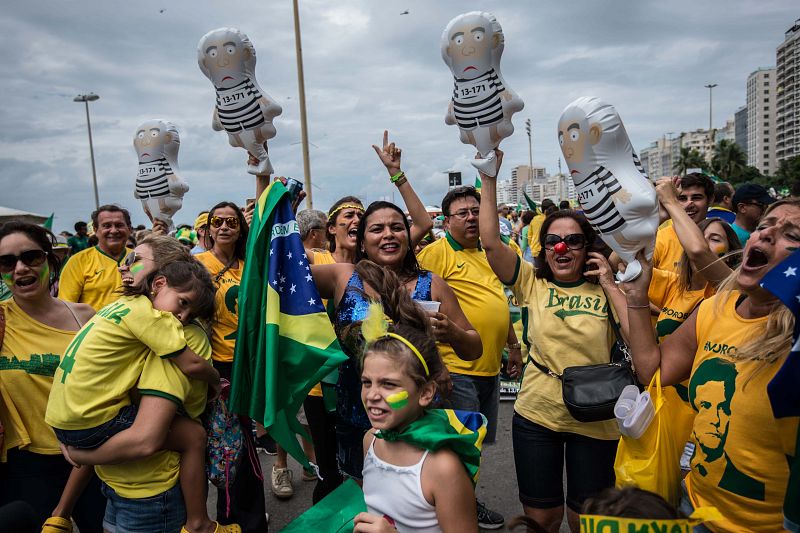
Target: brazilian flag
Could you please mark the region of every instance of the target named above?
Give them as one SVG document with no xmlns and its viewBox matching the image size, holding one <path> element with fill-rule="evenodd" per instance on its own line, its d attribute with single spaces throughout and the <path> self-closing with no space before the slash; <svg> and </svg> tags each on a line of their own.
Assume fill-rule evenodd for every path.
<svg viewBox="0 0 800 533">
<path fill-rule="evenodd" d="M 480 193 L 482 186 L 482 182 L 479 176 L 476 176 L 475 180 L 474 187 L 478 193 Z"/>
<path fill-rule="evenodd" d="M 274 440 L 303 466 L 309 469 L 309 463 L 297 441 L 296 434 L 306 435 L 296 418 L 300 407 L 312 387 L 348 358 L 340 347 L 315 285 L 300 237 L 288 192 L 282 183 L 274 181 L 260 197 L 255 210 L 248 240 L 245 264 L 239 294 L 239 320 L 233 367 L 230 406 L 234 412 L 248 416 L 262 423 Z"/>
<path fill-rule="evenodd" d="M 482 445 L 487 429 L 487 421 L 482 413 L 447 409 L 427 409 L 423 416 L 413 422 L 400 431 L 388 430 L 381 430 L 376 433 L 376 437 L 389 441 L 401 441 L 429 451 L 434 451 L 444 448 L 449 448 L 459 457 L 474 485 L 478 481 Z"/>
<path fill-rule="evenodd" d="M 795 317 L 794 344 L 786 360 L 768 385 L 767 390 L 774 416 L 778 421 L 779 427 L 786 426 L 786 430 L 780 433 L 784 440 L 783 445 L 789 459 L 790 475 L 787 485 L 784 507 L 784 527 L 794 533 L 800 532 L 800 430 L 792 440 L 788 440 L 784 437 L 792 438 L 791 429 L 794 421 L 800 416 L 800 251 L 795 251 L 770 270 L 762 279 L 761 286 L 779 298 L 785 306 L 791 310 Z"/>
</svg>

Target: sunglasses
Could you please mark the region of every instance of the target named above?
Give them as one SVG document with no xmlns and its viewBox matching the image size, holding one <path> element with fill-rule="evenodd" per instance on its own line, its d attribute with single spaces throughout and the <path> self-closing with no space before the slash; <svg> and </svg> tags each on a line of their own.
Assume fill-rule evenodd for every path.
<svg viewBox="0 0 800 533">
<path fill-rule="evenodd" d="M 15 269 L 18 261 L 22 261 L 23 264 L 29 267 L 36 267 L 41 265 L 47 260 L 47 253 L 42 250 L 29 250 L 23 252 L 19 255 L 15 255 L 9 254 L 0 256 L 0 272 L 9 273 Z"/>
<path fill-rule="evenodd" d="M 222 227 L 223 223 L 227 225 L 227 227 L 231 229 L 235 229 L 239 227 L 239 221 L 237 217 L 224 217 L 212 216 L 209 220 L 210 226 L 216 229 Z"/>
<path fill-rule="evenodd" d="M 562 238 L 560 235 L 552 234 L 545 234 L 544 245 L 545 249 L 552 250 L 558 243 L 563 242 L 572 250 L 578 250 L 584 248 L 586 242 L 586 238 L 584 234 L 578 233 L 580 234 L 569 234 Z"/>
</svg>

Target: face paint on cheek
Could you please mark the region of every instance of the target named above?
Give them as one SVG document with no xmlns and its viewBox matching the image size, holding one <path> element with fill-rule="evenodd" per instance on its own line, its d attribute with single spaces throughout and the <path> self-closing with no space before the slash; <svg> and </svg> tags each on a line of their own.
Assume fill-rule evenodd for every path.
<svg viewBox="0 0 800 533">
<path fill-rule="evenodd" d="M 139 262 L 134 264 L 130 267 L 130 271 L 133 275 L 143 270 L 144 267 L 143 263 Z"/>
<path fill-rule="evenodd" d="M 712 251 L 719 257 L 720 257 L 724 256 L 727 252 L 726 247 L 723 243 L 717 243 L 712 246 Z"/>
<path fill-rule="evenodd" d="M 398 392 L 390 395 L 385 398 L 387 403 L 393 410 L 397 410 L 401 409 L 407 405 L 409 396 L 407 391 L 403 390 Z"/>
<path fill-rule="evenodd" d="M 12 288 L 14 284 L 13 278 L 13 274 L 11 273 L 2 273 L 2 279 L 4 283 L 5 283 L 7 287 Z"/>
<path fill-rule="evenodd" d="M 39 278 L 40 283 L 41 282 L 45 282 L 49 279 L 50 271 L 49 266 L 46 262 L 41 272 Z"/>
</svg>

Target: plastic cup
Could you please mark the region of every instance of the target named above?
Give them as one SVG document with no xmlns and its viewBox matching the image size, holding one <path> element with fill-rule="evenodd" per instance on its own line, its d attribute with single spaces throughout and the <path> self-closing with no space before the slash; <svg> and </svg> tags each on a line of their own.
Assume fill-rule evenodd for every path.
<svg viewBox="0 0 800 533">
<path fill-rule="evenodd" d="M 440 305 L 440 301 L 424 301 L 416 300 L 416 302 L 424 311 L 429 312 L 438 312 Z"/>
</svg>

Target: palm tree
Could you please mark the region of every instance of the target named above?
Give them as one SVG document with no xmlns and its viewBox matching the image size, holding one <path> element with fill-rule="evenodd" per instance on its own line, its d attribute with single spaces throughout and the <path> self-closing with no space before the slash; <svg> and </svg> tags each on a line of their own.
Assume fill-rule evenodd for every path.
<svg viewBox="0 0 800 533">
<path fill-rule="evenodd" d="M 691 168 L 699 168 L 706 170 L 708 166 L 705 159 L 699 151 L 695 149 L 690 149 L 687 147 L 680 147 L 680 156 L 673 166 L 673 170 L 680 175 L 686 174 L 687 170 Z"/>
<path fill-rule="evenodd" d="M 720 177 L 723 181 L 728 181 L 742 173 L 747 165 L 747 157 L 739 145 L 732 141 L 723 139 L 715 146 L 711 164 L 715 174 Z"/>
</svg>

